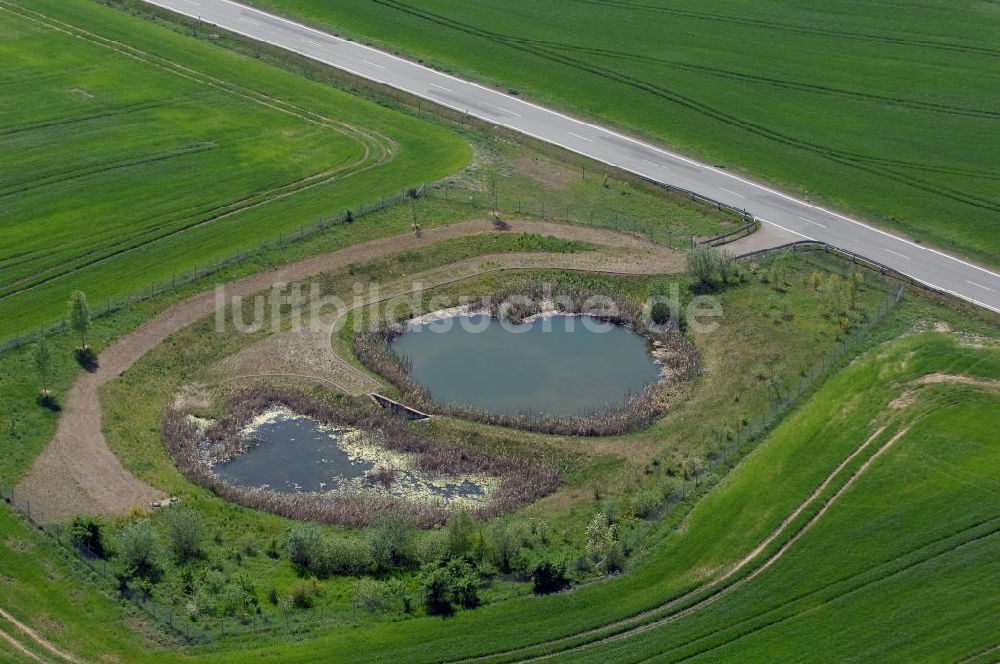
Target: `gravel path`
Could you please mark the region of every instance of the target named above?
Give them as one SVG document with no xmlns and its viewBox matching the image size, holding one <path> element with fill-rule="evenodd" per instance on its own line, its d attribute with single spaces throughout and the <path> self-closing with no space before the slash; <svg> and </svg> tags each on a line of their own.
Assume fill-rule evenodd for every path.
<svg viewBox="0 0 1000 664">
<path fill-rule="evenodd" d="M 62 414 L 55 435 L 16 490 L 20 498 L 30 500 L 32 516 L 40 521 L 59 522 L 81 513 L 112 515 L 126 513 L 132 506 L 145 506 L 166 496 L 128 472 L 109 448 L 103 434 L 99 388 L 120 375 L 165 338 L 215 311 L 214 290 L 210 289 L 174 305 L 130 333 L 119 338 L 100 353 L 98 370 L 81 375 L 65 395 Z M 549 254 L 546 259 L 534 258 L 529 264 L 536 267 L 555 267 L 640 273 L 678 271 L 684 262 L 681 253 L 659 248 L 644 240 L 606 230 L 541 222 L 511 221 L 511 231 L 527 231 L 618 247 L 616 253 L 586 252 L 565 255 Z M 478 220 L 427 229 L 419 236 L 410 234 L 369 241 L 244 277 L 227 284 L 227 295 L 250 295 L 267 289 L 275 282 L 292 282 L 347 265 L 465 235 L 491 231 L 493 227 L 490 221 Z M 512 255 L 493 257 L 510 267 L 519 266 Z M 484 256 L 476 261 L 482 266 Z"/>
</svg>

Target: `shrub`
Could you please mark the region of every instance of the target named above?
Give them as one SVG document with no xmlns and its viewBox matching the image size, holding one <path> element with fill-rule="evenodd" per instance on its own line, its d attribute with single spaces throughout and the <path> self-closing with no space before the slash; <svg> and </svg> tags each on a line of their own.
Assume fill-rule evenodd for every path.
<svg viewBox="0 0 1000 664">
<path fill-rule="evenodd" d="M 497 522 L 490 531 L 491 548 L 493 561 L 499 570 L 504 573 L 510 573 L 523 544 L 523 538 L 519 529 L 511 523 Z"/>
<path fill-rule="evenodd" d="M 118 538 L 118 546 L 119 558 L 123 567 L 124 575 L 128 577 L 157 578 L 161 572 L 160 563 L 162 552 L 161 545 L 151 524 L 147 519 L 125 526 L 120 532 Z"/>
<path fill-rule="evenodd" d="M 287 549 L 289 557 L 292 563 L 309 570 L 314 570 L 320 567 L 323 559 L 323 541 L 318 528 L 312 524 L 303 524 L 292 527 L 288 536 Z"/>
<path fill-rule="evenodd" d="M 450 615 L 453 611 L 450 593 L 450 580 L 448 572 L 444 567 L 436 567 L 425 572 L 421 578 L 421 590 L 424 606 L 429 615 Z"/>
<path fill-rule="evenodd" d="M 423 601 L 427 612 L 432 615 L 450 615 L 454 609 L 453 604 L 457 604 L 465 608 L 473 608 L 479 604 L 478 592 L 481 579 L 477 571 L 467 561 L 454 559 L 443 565 L 431 565 L 425 568 L 421 576 L 421 589 Z"/>
<path fill-rule="evenodd" d="M 199 514 L 190 508 L 171 508 L 164 513 L 164 524 L 173 549 L 182 559 L 192 558 L 200 555 L 205 532 L 205 525 Z"/>
<path fill-rule="evenodd" d="M 448 535 L 448 552 L 455 557 L 462 557 L 467 555 L 472 548 L 478 528 L 478 524 L 469 512 L 465 510 L 461 510 L 453 515 L 449 520 L 447 529 Z"/>
<path fill-rule="evenodd" d="M 531 575 L 533 583 L 533 592 L 537 594 L 547 594 L 560 591 L 569 586 L 569 580 L 567 576 L 564 563 L 547 560 L 543 560 L 535 564 Z"/>
<path fill-rule="evenodd" d="M 290 591 L 289 601 L 292 606 L 296 608 L 309 608 L 313 606 L 319 593 L 319 587 L 314 579 L 300 581 L 293 585 Z"/>
<path fill-rule="evenodd" d="M 621 542 L 616 542 L 609 548 L 604 560 L 604 566 L 605 570 L 608 574 L 612 574 L 623 571 L 626 559 L 626 554 L 624 546 Z"/>
<path fill-rule="evenodd" d="M 412 563 L 414 558 L 413 546 L 415 523 L 410 516 L 402 512 L 390 511 L 380 516 L 373 527 L 369 532 L 369 545 L 372 559 L 378 569 L 384 570 L 389 568 L 407 566 Z"/>
<path fill-rule="evenodd" d="M 740 271 L 735 259 L 729 254 L 716 248 L 705 245 L 697 245 L 688 252 L 686 262 L 687 270 L 696 281 L 695 286 L 705 290 L 711 290 L 740 281 Z"/>
<path fill-rule="evenodd" d="M 653 304 L 650 311 L 650 316 L 653 323 L 660 326 L 668 324 L 672 318 L 672 312 L 671 307 L 666 303 L 658 302 Z"/>
<path fill-rule="evenodd" d="M 73 518 L 70 527 L 70 539 L 75 546 L 102 559 L 106 557 L 106 552 L 103 540 L 101 524 L 95 518 L 79 515 Z"/>
<path fill-rule="evenodd" d="M 369 547 L 364 541 L 336 538 L 325 542 L 320 569 L 316 572 L 322 575 L 332 574 L 343 575 L 360 575 L 370 572 L 373 566 L 373 561 Z"/>
<path fill-rule="evenodd" d="M 642 518 L 646 518 L 652 515 L 659 506 L 663 499 L 660 493 L 656 488 L 651 489 L 644 489 L 632 495 L 629 500 L 629 505 L 631 513 L 637 517 Z"/>
<path fill-rule="evenodd" d="M 596 560 L 604 558 L 611 547 L 616 541 L 616 529 L 614 525 L 610 523 L 606 516 L 603 512 L 599 512 L 594 517 L 588 526 L 586 532 L 587 542 L 586 544 L 587 554 Z"/>
</svg>

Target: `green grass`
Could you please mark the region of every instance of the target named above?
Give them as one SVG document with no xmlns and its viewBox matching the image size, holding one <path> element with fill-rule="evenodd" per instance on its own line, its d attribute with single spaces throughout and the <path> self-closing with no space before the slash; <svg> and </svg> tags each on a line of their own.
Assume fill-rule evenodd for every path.
<svg viewBox="0 0 1000 664">
<path fill-rule="evenodd" d="M 995 129 L 1000 101 L 993 36 L 1000 25 L 997 6 L 983 1 L 956 6 L 937 0 L 907 4 L 905 11 L 887 4 L 724 0 L 708 7 L 694 0 L 665 4 L 635 0 L 571 0 L 489 3 L 449 0 L 368 2 L 364 0 L 262 0 L 255 3 L 432 64 L 612 124 L 693 153 L 709 161 L 780 183 L 799 193 L 857 213 L 914 237 L 995 264 L 1000 260 L 1000 240 L 990 221 L 1000 209 L 999 143 Z"/>
<path fill-rule="evenodd" d="M 729 645 L 752 658 L 773 659 L 775 651 L 793 655 L 822 639 L 825 645 L 884 657 L 880 644 L 907 646 L 918 657 L 955 655 L 977 649 L 990 640 L 991 593 L 975 593 L 969 586 L 997 578 L 981 549 L 993 540 L 968 545 L 884 581 L 854 595 L 836 596 L 841 576 L 869 579 L 933 541 L 990 514 L 990 490 L 996 490 L 996 450 L 981 423 L 996 417 L 997 399 L 973 387 L 930 386 L 900 419 L 915 425 L 818 523 L 779 563 L 751 585 L 675 625 L 626 642 L 620 652 L 586 651 L 575 656 L 620 656 L 626 661 L 677 645 L 682 636 L 707 636 L 705 643 L 717 644 L 733 634 L 731 624 L 745 617 L 754 620 L 770 608 L 793 613 L 787 621 Z M 635 570 L 620 579 L 578 589 L 572 594 L 546 598 L 516 598 L 447 619 L 422 619 L 354 626 L 349 622 L 313 632 L 303 644 L 287 644 L 282 636 L 264 634 L 188 651 L 187 660 L 240 661 L 251 655 L 278 657 L 283 661 L 312 661 L 316 655 L 353 661 L 392 658 L 429 661 L 531 643 L 602 624 L 656 604 L 710 577 L 753 547 L 883 420 L 886 404 L 906 389 L 906 382 L 927 373 L 942 372 L 996 379 L 1000 374 L 1000 359 L 995 342 L 979 347 L 957 344 L 953 335 L 924 332 L 878 347 L 831 378 L 685 518 L 681 530 L 669 515 L 661 527 L 662 539 Z M 53 638 L 86 652 L 125 651 L 111 603 L 67 576 L 45 593 L 43 603 L 57 620 L 91 624 L 91 619 L 73 612 L 65 593 L 86 594 L 97 606 L 92 610 L 102 625 L 82 630 L 79 640 L 64 639 L 56 629 Z M 955 325 L 959 317 L 915 300 L 882 333 L 889 338 L 921 321 L 943 316 Z M 872 630 L 865 616 L 901 612 L 907 617 Z M 151 661 L 176 661 L 179 653 L 145 645 Z M 27 607 L 18 584 L 12 585 L 6 606 Z M 829 627 L 836 620 L 856 638 L 845 645 Z M 29 534 L 32 541 L 45 542 L 16 523 L 4 526 L 5 532 Z M 847 558 L 830 542 L 852 541 Z M 956 617 L 933 625 L 928 622 L 941 613 Z M 226 520 L 239 516 L 240 508 L 228 508 Z M 951 639 L 940 638 L 944 628 L 957 630 Z M 0 553 L 10 558 L 17 548 L 7 545 Z M 785 637 L 797 650 L 780 650 Z M 822 592 L 799 601 L 799 595 L 818 589 Z M 511 620 L 527 627 L 512 633 Z M 258 514 L 257 522 L 277 519 Z M 802 614 L 803 601 L 814 610 Z"/>
<path fill-rule="evenodd" d="M 532 543 L 532 553 L 576 559 L 582 551 L 586 526 L 602 503 L 593 494 L 622 497 L 658 474 L 650 464 L 664 452 L 706 458 L 720 446 L 719 436 L 741 413 L 755 419 L 767 406 L 768 383 L 754 375 L 765 366 L 785 385 L 796 379 L 799 366 L 810 366 L 833 347 L 840 328 L 822 314 L 818 296 L 806 282 L 812 269 L 837 269 L 838 263 L 820 258 L 790 262 L 784 293 L 755 280 L 720 294 L 726 315 L 718 332 L 695 337 L 707 363 L 705 375 L 693 383 L 663 421 L 648 431 L 617 439 L 578 439 L 505 430 L 447 418 L 419 425 L 454 443 L 553 463 L 564 472 L 565 485 L 556 493 L 508 517 L 518 524 L 547 523 L 551 536 L 548 542 Z M 290 521 L 230 505 L 188 482 L 177 470 L 159 439 L 160 416 L 182 382 L 210 380 L 204 369 L 260 337 L 228 332 L 220 335 L 208 319 L 172 336 L 102 391 L 108 442 L 125 466 L 147 482 L 197 508 L 220 538 L 209 558 L 229 558 L 247 532 L 256 542 L 283 541 Z M 439 242 L 429 248 L 376 259 L 317 276 L 324 293 L 344 293 L 360 278 L 388 285 L 390 280 L 481 254 L 524 250 L 575 251 L 585 247 L 541 236 L 488 234 Z M 593 289 L 640 299 L 670 277 L 621 278 L 530 270 L 525 273 L 485 275 L 428 292 L 426 296 L 475 296 L 524 280 L 569 281 Z M 296 579 L 286 560 L 271 560 L 260 555 L 244 559 L 238 570 L 250 574 L 262 595 L 271 587 L 284 596 Z M 335 577 L 322 582 L 324 615 L 343 619 L 352 614 L 348 601 L 353 580 Z M 486 604 L 527 593 L 526 583 L 493 585 L 482 594 Z M 860 295 L 859 306 L 868 310 L 884 298 L 879 289 L 869 286 Z M 176 598 L 172 571 L 156 596 Z M 789 320 L 780 316 L 782 301 L 793 302 L 799 314 Z M 357 538 L 362 533 L 336 527 L 328 529 L 336 537 Z M 412 589 L 413 574 L 402 575 Z M 377 622 L 380 616 L 366 616 L 366 622 Z M 694 559 L 682 559 L 694 569 Z"/>
<path fill-rule="evenodd" d="M 1000 578 L 997 554 L 1000 550 L 1000 454 L 993 433 L 984 425 L 1000 414 L 1000 393 L 970 386 L 942 385 L 923 388 L 915 404 L 897 417 L 913 422 L 911 427 L 778 564 L 750 583 L 702 611 L 621 645 L 598 649 L 577 661 L 633 661 L 652 656 L 668 662 L 700 653 L 704 662 L 737 657 L 742 661 L 771 661 L 789 658 L 812 662 L 854 657 L 870 661 L 955 660 L 997 642 L 1000 630 L 990 618 L 1000 606 L 994 593 L 979 591 Z M 883 380 L 903 381 L 930 370 L 1000 379 L 1000 360 L 996 349 L 988 353 L 970 352 L 945 339 L 927 336 L 897 344 L 881 358 L 869 358 L 855 373 Z M 878 393 L 883 391 L 874 381 L 869 389 L 841 394 L 829 402 L 849 403 L 860 394 L 882 406 L 884 419 L 897 416 Z M 822 412 L 815 401 L 801 412 Z M 907 362 L 917 366 L 899 370 Z"/>
<path fill-rule="evenodd" d="M 459 136 L 439 126 L 386 109 L 343 92 L 83 0 L 4 5 L 0 10 L 0 57 L 5 62 L 0 103 L 0 194 L 4 212 L 0 225 L 6 246 L 0 259 L 0 336 L 27 332 L 64 315 L 69 291 L 84 289 L 95 305 L 248 248 L 352 207 L 453 172 L 467 162 L 472 152 Z"/>
</svg>

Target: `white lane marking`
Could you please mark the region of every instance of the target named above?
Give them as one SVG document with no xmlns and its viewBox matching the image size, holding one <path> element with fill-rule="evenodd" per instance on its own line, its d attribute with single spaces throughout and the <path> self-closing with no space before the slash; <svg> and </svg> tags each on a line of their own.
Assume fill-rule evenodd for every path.
<svg viewBox="0 0 1000 664">
<path fill-rule="evenodd" d="M 312 40 L 304 38 L 301 39 L 304 43 L 316 46 L 320 46 L 321 45 L 319 42 Z"/>
<path fill-rule="evenodd" d="M 242 15 L 237 18 L 241 21 L 259 27 L 260 25 L 259 21 Z"/>
<path fill-rule="evenodd" d="M 987 286 L 968 280 L 964 281 L 969 284 L 986 290 L 992 292 L 996 292 L 996 290 Z"/>
<path fill-rule="evenodd" d="M 380 64 L 369 61 L 370 60 L 363 59 L 362 61 L 367 64 L 376 68 L 384 70 L 386 69 L 386 67 Z"/>
<path fill-rule="evenodd" d="M 187 3 L 195 6 L 199 6 L 201 4 L 195 0 L 185 0 Z"/>
<path fill-rule="evenodd" d="M 801 216 L 797 216 L 797 218 L 808 223 L 813 224 L 822 228 L 826 228 L 826 225 L 820 223 L 807 218 Z"/>
<path fill-rule="evenodd" d="M 790 201 L 837 217 L 866 229 L 931 253 L 973 269 L 1000 278 L 1000 274 L 938 250 L 920 245 L 870 225 L 817 205 L 793 197 L 764 185 L 745 179 L 726 171 L 714 168 L 651 144 L 600 126 L 583 121 L 534 103 L 420 64 L 357 42 L 351 42 L 358 47 L 398 61 L 404 64 L 465 85 L 470 85 L 489 93 L 498 95 L 517 103 L 521 103 L 545 113 L 566 119 L 578 124 L 596 129 L 604 133 L 641 146 L 698 168 L 704 168 L 773 194 Z M 341 41 L 345 40 L 313 27 L 230 0 L 220 0 L 222 2 L 310 32 Z M 542 141 L 550 143 L 578 153 L 579 151 L 559 143 L 549 137 L 541 136 L 517 127 L 508 127 L 514 130 Z M 363 77 L 369 77 L 334 61 L 325 63 Z M 177 11 L 170 3 L 163 0 L 145 0 L 153 4 Z M 245 36 L 255 39 L 260 38 L 246 33 Z M 461 111 L 457 106 L 445 105 Z M 584 155 L 602 161 L 596 156 Z M 383 81 L 372 79 L 379 84 Z M 970 298 L 955 294 L 964 299 Z M 996 308 L 985 305 L 992 310 Z"/>
<path fill-rule="evenodd" d="M 907 260 L 910 260 L 910 257 L 890 249 L 884 248 L 883 251 L 893 254 Z"/>
<path fill-rule="evenodd" d="M 652 166 L 663 169 L 664 170 L 669 170 L 669 168 L 668 167 L 648 159 L 643 158 L 642 161 Z"/>
<path fill-rule="evenodd" d="M 719 187 L 720 190 L 727 193 L 734 195 L 740 198 L 745 198 L 745 196 L 744 195 L 734 191 L 725 188 Z"/>
<path fill-rule="evenodd" d="M 431 82 L 429 86 L 442 90 L 446 92 L 452 92 L 452 90 L 443 86 L 439 85 L 435 83 Z"/>
<path fill-rule="evenodd" d="M 499 108 L 497 109 L 501 111 L 501 113 L 511 115 L 519 118 L 523 116 L 522 115 L 513 111 L 507 110 L 508 109 L 504 109 L 497 107 Z"/>
<path fill-rule="evenodd" d="M 806 240 L 815 241 L 815 239 L 809 236 L 776 223 L 762 218 L 760 217 L 756 217 L 759 222 L 766 223 L 789 233 L 796 235 L 805 239 Z"/>
<path fill-rule="evenodd" d="M 584 136 L 571 132 L 567 132 L 569 135 L 589 142 L 593 142 L 593 139 Z"/>
</svg>

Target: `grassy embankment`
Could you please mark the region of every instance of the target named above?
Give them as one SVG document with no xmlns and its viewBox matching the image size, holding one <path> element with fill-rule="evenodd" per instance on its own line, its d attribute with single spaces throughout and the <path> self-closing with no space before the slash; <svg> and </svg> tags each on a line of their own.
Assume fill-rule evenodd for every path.
<svg viewBox="0 0 1000 664">
<path fill-rule="evenodd" d="M 1000 239 L 990 224 L 1000 207 L 1000 175 L 995 166 L 1000 147 L 996 131 L 999 83 L 995 65 L 1000 51 L 991 45 L 1000 17 L 989 3 L 975 3 L 958 12 L 945 2 L 911 5 L 902 13 L 890 5 L 762 2 L 750 4 L 729 0 L 707 7 L 692 0 L 667 5 L 629 0 L 564 0 L 542 3 L 520 0 L 498 4 L 442 0 L 426 2 L 388 1 L 263 0 L 256 3 L 346 36 L 362 39 L 442 68 L 593 118 L 597 118 L 720 164 L 783 184 L 797 193 L 855 212 L 913 237 L 996 265 L 1000 260 Z"/>
</svg>

